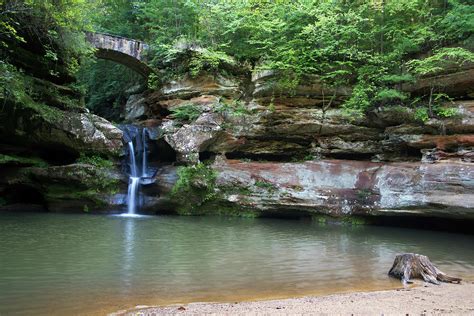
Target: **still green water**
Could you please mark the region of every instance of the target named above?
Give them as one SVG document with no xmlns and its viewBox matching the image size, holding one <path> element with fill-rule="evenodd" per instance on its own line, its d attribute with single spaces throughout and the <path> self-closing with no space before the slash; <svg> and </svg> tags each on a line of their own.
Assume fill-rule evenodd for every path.
<svg viewBox="0 0 474 316">
<path fill-rule="evenodd" d="M 425 254 L 445 272 L 470 279 L 474 276 L 474 236 L 408 229 L 362 226 L 321 226 L 310 221 L 294 220 L 227 218 L 219 217 L 150 217 L 130 218 L 110 216 L 52 214 L 0 214 L 0 315 L 53 315 L 102 314 L 139 305 L 182 303 L 197 301 L 231 301 L 289 297 L 314 294 L 325 294 L 345 291 L 382 289 L 400 287 L 400 283 L 386 276 L 397 252 L 415 252 Z"/>
</svg>

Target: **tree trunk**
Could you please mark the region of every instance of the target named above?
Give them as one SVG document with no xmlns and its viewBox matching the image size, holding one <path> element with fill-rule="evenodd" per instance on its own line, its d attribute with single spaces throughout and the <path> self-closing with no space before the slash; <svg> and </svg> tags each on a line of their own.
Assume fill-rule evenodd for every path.
<svg viewBox="0 0 474 316">
<path fill-rule="evenodd" d="M 397 255 L 394 261 L 393 265 L 388 274 L 393 277 L 401 279 L 404 284 L 411 283 L 411 278 L 419 278 L 424 280 L 424 281 L 439 285 L 441 280 L 441 282 L 460 283 L 461 279 L 459 278 L 449 276 L 438 269 L 432 264 L 427 256 L 411 253 L 407 253 L 405 254 Z"/>
<path fill-rule="evenodd" d="M 433 118 L 432 102 L 434 89 L 433 85 L 430 89 L 429 102 L 428 106 L 429 110 L 429 118 Z"/>
</svg>

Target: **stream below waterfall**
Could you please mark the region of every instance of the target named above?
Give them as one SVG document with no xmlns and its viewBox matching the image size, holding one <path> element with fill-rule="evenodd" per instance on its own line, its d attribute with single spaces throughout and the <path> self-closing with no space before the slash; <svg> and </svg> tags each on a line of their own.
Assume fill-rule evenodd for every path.
<svg viewBox="0 0 474 316">
<path fill-rule="evenodd" d="M 134 217 L 58 214 L 17 214 L 1 213 L 0 218 L 0 315 L 56 315 L 103 314 L 140 305 L 183 303 L 197 301 L 232 301 L 278 298 L 352 291 L 384 289 L 401 287 L 400 282 L 389 278 L 387 274 L 396 254 L 402 252 L 415 252 L 427 255 L 441 269 L 450 274 L 473 280 L 474 274 L 474 236 L 449 233 L 386 227 L 321 225 L 315 222 L 300 220 L 256 219 L 213 217 L 198 217 L 150 216 Z"/>
</svg>

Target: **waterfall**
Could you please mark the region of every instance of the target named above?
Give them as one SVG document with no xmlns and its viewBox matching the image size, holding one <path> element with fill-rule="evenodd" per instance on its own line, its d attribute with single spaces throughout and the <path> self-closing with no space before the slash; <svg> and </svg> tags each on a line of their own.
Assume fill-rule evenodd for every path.
<svg viewBox="0 0 474 316">
<path fill-rule="evenodd" d="M 147 177 L 147 145 L 146 141 L 147 129 L 145 128 L 143 128 L 142 133 L 142 177 Z"/>
<path fill-rule="evenodd" d="M 129 153 L 130 163 L 130 176 L 133 177 L 137 177 L 138 175 L 136 161 L 134 148 L 133 141 L 129 141 L 131 142 L 128 142 Z"/>
<path fill-rule="evenodd" d="M 137 199 L 138 193 L 138 188 L 140 180 L 140 178 L 138 177 L 130 177 L 129 181 L 128 194 L 128 214 L 135 214 L 136 210 Z"/>
<path fill-rule="evenodd" d="M 123 138 L 128 140 L 129 162 L 129 166 L 130 170 L 129 179 L 127 199 L 128 210 L 127 214 L 131 215 L 135 214 L 139 203 L 138 197 L 141 178 L 147 177 L 147 146 L 146 141 L 147 131 L 144 127 L 140 135 L 138 132 L 136 127 L 132 127 L 128 128 L 126 127 L 127 137 Z M 140 161 L 141 157 L 141 168 L 137 165 L 137 161 Z M 139 154 L 136 157 L 135 146 Z M 141 177 L 139 174 L 139 169 L 141 172 Z"/>
</svg>

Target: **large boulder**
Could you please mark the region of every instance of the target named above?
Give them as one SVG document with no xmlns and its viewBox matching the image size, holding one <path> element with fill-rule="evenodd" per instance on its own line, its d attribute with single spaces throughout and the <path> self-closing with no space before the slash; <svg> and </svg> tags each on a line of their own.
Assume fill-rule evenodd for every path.
<svg viewBox="0 0 474 316">
<path fill-rule="evenodd" d="M 164 138 L 178 154 L 178 160 L 185 162 L 199 162 L 199 152 L 205 151 L 211 142 L 215 140 L 215 139 L 222 129 L 221 125 L 223 121 L 222 117 L 214 113 L 204 113 L 200 115 L 198 119 L 191 124 L 186 124 L 174 131 L 173 133 L 165 134 Z"/>
<path fill-rule="evenodd" d="M 30 106 L 10 104 L 5 108 L 6 114 L 0 117 L 0 142 L 26 146 L 34 146 L 40 150 L 53 150 L 58 152 L 65 151 L 75 153 L 83 152 L 96 153 L 111 156 L 117 156 L 121 153 L 122 147 L 122 131 L 106 120 L 96 115 L 84 112 L 75 112 L 65 111 L 43 105 Z"/>
<path fill-rule="evenodd" d="M 122 148 L 122 131 L 110 122 L 98 116 L 87 113 L 82 113 L 75 115 L 67 114 L 53 125 L 54 131 L 58 137 L 56 140 L 51 133 L 41 134 L 39 141 L 53 141 L 61 140 L 63 145 L 71 147 L 79 151 L 88 152 L 95 152 L 107 154 L 116 155 L 120 153 Z"/>
<path fill-rule="evenodd" d="M 148 102 L 151 104 L 161 100 L 172 99 L 187 99 L 202 95 L 215 95 L 229 97 L 239 97 L 242 93 L 240 82 L 235 78 L 222 76 L 222 75 L 205 75 L 195 78 L 188 76 L 178 80 L 169 82 L 170 83 L 164 85 L 161 89 L 148 95 Z"/>
<path fill-rule="evenodd" d="M 416 94 L 429 94 L 432 87 L 436 87 L 452 97 L 463 97 L 474 98 L 474 63 L 468 63 L 461 67 L 458 67 L 446 73 L 438 74 L 434 76 L 426 77 L 418 79 L 415 83 L 405 84 L 401 87 L 404 91 Z"/>
<path fill-rule="evenodd" d="M 129 96 L 126 103 L 125 108 L 125 120 L 130 122 L 141 118 L 145 115 L 146 111 L 146 100 L 143 94 L 134 94 Z"/>
<path fill-rule="evenodd" d="M 120 170 L 115 166 L 106 168 L 87 164 L 71 164 L 60 166 L 23 168 L 18 172 L 7 175 L 0 182 L 0 189 L 9 201 L 15 203 L 16 194 L 12 189 L 20 191 L 31 192 L 38 197 L 34 200 L 22 198 L 23 203 L 37 204 L 39 200 L 46 210 L 54 212 L 95 212 L 99 211 L 120 212 L 126 205 L 126 180 Z M 23 209 L 28 210 L 31 206 L 23 206 Z"/>
</svg>

